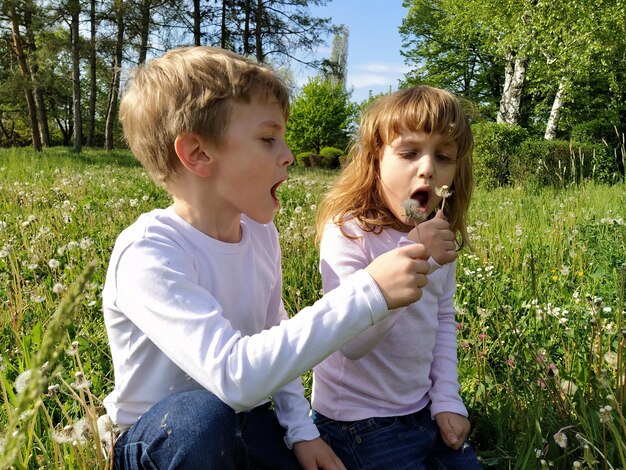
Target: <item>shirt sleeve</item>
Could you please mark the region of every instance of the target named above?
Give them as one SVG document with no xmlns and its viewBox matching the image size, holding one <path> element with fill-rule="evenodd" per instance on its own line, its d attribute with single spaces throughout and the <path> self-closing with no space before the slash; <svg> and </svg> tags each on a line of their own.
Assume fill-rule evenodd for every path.
<svg viewBox="0 0 626 470">
<path fill-rule="evenodd" d="M 372 278 L 364 271 L 357 272 L 344 283 L 298 315 L 253 335 L 243 337 L 224 316 L 219 302 L 210 292 L 200 286 L 193 261 L 176 243 L 163 236 L 136 240 L 125 247 L 112 271 L 114 277 L 116 297 L 112 301 L 137 327 L 152 342 L 174 363 L 193 379 L 238 412 L 253 407 L 318 363 L 351 338 L 385 316 L 387 312 L 385 300 Z M 133 347 L 131 337 L 129 347 Z"/>
<path fill-rule="evenodd" d="M 295 442 L 312 440 L 320 436 L 319 432 L 310 415 L 310 402 L 305 398 L 301 378 L 298 377 L 273 393 L 272 397 L 277 418 L 282 427 L 286 429 L 284 440 L 288 448 L 292 448 Z M 268 323 L 265 328 L 270 328 L 288 319 L 282 299 L 282 283 L 281 278 L 282 267 L 279 255 L 276 260 L 277 277 L 278 281 L 273 289 L 268 310 Z"/>
<path fill-rule="evenodd" d="M 433 418 L 441 412 L 453 412 L 467 417 L 468 413 L 459 394 L 457 347 L 455 309 L 454 304 L 456 260 L 445 282 L 443 293 L 439 301 L 438 320 L 439 324 L 433 354 L 433 360 L 430 375 L 433 384 L 429 394 L 431 402 L 431 414 Z"/>
<path fill-rule="evenodd" d="M 356 272 L 365 268 L 373 261 L 365 252 L 360 238 L 355 239 L 346 237 L 338 226 L 334 224 L 327 224 L 320 245 L 320 269 L 324 292 L 334 289 Z M 339 349 L 342 354 L 351 360 L 358 360 L 373 350 L 389 333 L 403 309 L 394 309 L 390 315 L 351 340 Z"/>
</svg>

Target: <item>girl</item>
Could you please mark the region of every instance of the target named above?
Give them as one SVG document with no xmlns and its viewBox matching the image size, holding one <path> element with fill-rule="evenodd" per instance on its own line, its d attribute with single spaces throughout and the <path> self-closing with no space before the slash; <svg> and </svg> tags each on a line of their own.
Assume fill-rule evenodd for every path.
<svg viewBox="0 0 626 470">
<path fill-rule="evenodd" d="M 467 411 L 458 392 L 455 310 L 453 300 L 455 289 L 456 248 L 469 245 L 466 218 L 473 186 L 471 150 L 474 141 L 467 119 L 457 99 L 447 92 L 424 85 L 387 95 L 375 102 L 364 114 L 356 141 L 350 152 L 350 163 L 320 205 L 317 221 L 321 271 L 324 291 L 335 289 L 346 277 L 368 265 L 375 257 L 404 243 L 422 242 L 430 254 L 428 281 L 418 302 L 397 310 L 386 319 L 362 333 L 315 367 L 312 400 L 314 418 L 322 435 L 349 469 L 367 469 L 480 468 L 476 455 L 466 441 L 470 428 Z"/>
</svg>

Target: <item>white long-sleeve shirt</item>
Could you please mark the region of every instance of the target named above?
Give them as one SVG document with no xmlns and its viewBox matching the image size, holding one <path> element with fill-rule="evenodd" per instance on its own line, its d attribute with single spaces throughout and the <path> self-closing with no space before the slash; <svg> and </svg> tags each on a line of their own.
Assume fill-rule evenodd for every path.
<svg viewBox="0 0 626 470">
<path fill-rule="evenodd" d="M 431 401 L 431 416 L 444 411 L 468 415 L 459 393 L 457 363 L 455 307 L 454 302 L 456 262 L 440 267 L 431 257 L 431 270 L 421 300 L 404 308 L 393 310 L 388 317 L 349 342 L 314 368 L 312 405 L 315 410 L 332 419 L 343 421 L 352 421 L 373 417 L 402 416 L 421 410 Z M 406 234 L 392 229 L 385 229 L 379 234 L 363 231 L 354 220 L 349 220 L 343 228 L 357 239 L 347 238 L 335 224 L 328 224 L 325 229 L 320 250 L 320 266 L 324 290 L 329 291 L 369 264 L 376 257 L 406 242 Z"/>
<path fill-rule="evenodd" d="M 108 413 L 116 424 L 127 428 L 152 406 L 170 394 L 202 388 L 208 389 L 236 411 L 246 410 L 267 401 L 270 395 L 275 403 L 278 419 L 286 429 L 285 441 L 289 447 L 296 441 L 315 439 L 319 434 L 309 416 L 309 405 L 304 396 L 299 376 L 351 338 L 386 316 L 388 312 L 386 303 L 375 282 L 365 271 L 361 271 L 339 288 L 288 321 L 282 301 L 281 257 L 276 229 L 273 224 L 261 225 L 244 216 L 241 220 L 242 238 L 239 243 L 226 243 L 210 238 L 179 217 L 171 207 L 146 213 L 119 235 L 112 253 L 103 294 L 104 317 L 111 349 L 115 376 L 115 388 L 104 401 Z"/>
</svg>

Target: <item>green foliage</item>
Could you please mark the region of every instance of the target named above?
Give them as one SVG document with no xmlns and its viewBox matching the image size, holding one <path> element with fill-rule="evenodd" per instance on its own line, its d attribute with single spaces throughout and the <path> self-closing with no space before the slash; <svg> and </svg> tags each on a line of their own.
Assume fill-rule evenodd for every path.
<svg viewBox="0 0 626 470">
<path fill-rule="evenodd" d="M 552 186 L 563 187 L 567 185 L 580 183 L 585 179 L 592 179 L 598 181 L 613 182 L 618 174 L 617 167 L 613 161 L 612 156 L 608 153 L 605 145 L 579 142 L 572 142 L 556 140 L 530 139 L 523 142 L 516 153 L 512 156 L 510 164 L 510 179 L 513 184 L 526 185 L 535 187 Z"/>
<path fill-rule="evenodd" d="M 320 167 L 327 169 L 334 169 L 339 168 L 340 164 L 340 159 L 344 156 L 345 152 L 339 149 L 332 147 L 325 147 L 320 150 Z"/>
<path fill-rule="evenodd" d="M 315 77 L 303 86 L 301 93 L 295 97 L 291 106 L 291 111 L 287 126 L 286 140 L 295 153 L 311 150 L 318 154 L 323 147 L 329 146 L 339 148 L 345 148 L 355 124 L 357 106 L 350 102 L 350 96 L 351 92 L 347 92 L 342 85 Z"/>
<path fill-rule="evenodd" d="M 295 155 L 295 162 L 297 166 L 308 167 L 315 166 L 315 161 L 318 157 L 316 153 L 312 151 L 304 151 L 306 152 L 301 152 Z"/>
<path fill-rule="evenodd" d="M 493 188 L 506 185 L 510 182 L 509 173 L 509 163 L 518 150 L 520 144 L 527 136 L 527 131 L 519 126 L 507 124 L 500 124 L 493 122 L 482 122 L 472 126 L 475 144 L 473 153 L 474 169 L 477 185 L 486 188 Z"/>
</svg>

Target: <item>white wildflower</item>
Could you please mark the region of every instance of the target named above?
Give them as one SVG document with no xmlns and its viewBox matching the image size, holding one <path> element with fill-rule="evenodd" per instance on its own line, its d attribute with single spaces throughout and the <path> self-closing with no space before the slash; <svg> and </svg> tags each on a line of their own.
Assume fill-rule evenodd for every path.
<svg viewBox="0 0 626 470">
<path fill-rule="evenodd" d="M 57 259 L 51 258 L 48 263 L 48 266 L 52 269 L 56 269 L 60 266 L 60 262 Z"/>
<path fill-rule="evenodd" d="M 568 442 L 568 440 L 566 435 L 563 431 L 559 431 L 553 436 L 557 445 L 562 448 L 567 448 Z"/>
</svg>

